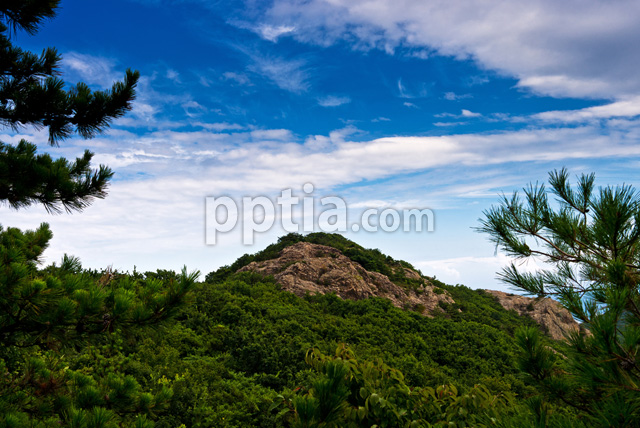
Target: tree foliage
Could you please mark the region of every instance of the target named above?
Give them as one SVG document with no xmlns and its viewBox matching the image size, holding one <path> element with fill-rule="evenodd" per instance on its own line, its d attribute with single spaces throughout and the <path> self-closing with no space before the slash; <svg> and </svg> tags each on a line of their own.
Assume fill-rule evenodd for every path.
<svg viewBox="0 0 640 428">
<path fill-rule="evenodd" d="M 6 347 L 14 346 L 25 347 L 36 345 L 44 345 L 50 348 L 58 348 L 64 344 L 68 346 L 75 337 L 83 337 L 88 334 L 113 331 L 117 326 L 153 324 L 174 314 L 197 279 L 198 272 L 189 274 L 185 270 L 174 280 L 164 282 L 151 278 L 144 282 L 131 280 L 127 277 L 119 278 L 107 272 L 97 280 L 89 275 L 80 273 L 81 267 L 78 259 L 65 256 L 61 265 L 54 274 L 39 275 L 36 270 L 36 264 L 52 235 L 45 223 L 38 230 L 23 232 L 12 227 L 5 231 L 0 227 L 0 293 L 0 343 Z"/>
<path fill-rule="evenodd" d="M 45 223 L 38 230 L 23 232 L 14 228 L 0 229 L 0 426 L 27 426 L 31 423 L 57 424 L 61 421 L 78 427 L 113 426 L 117 422 L 140 416 L 138 423 L 148 426 L 147 417 L 171 397 L 170 388 L 160 388 L 155 394 L 142 391 L 137 380 L 123 373 L 113 372 L 97 378 L 85 372 L 69 370 L 67 355 L 76 353 L 78 349 L 87 352 L 86 345 L 96 340 L 93 336 L 156 325 L 172 316 L 185 301 L 197 278 L 198 272 L 189 274 L 185 271 L 166 282 L 155 278 L 136 279 L 107 271 L 98 277 L 83 271 L 78 259 L 66 256 L 60 266 L 38 272 L 37 264 L 52 235 Z M 105 418 L 104 426 L 90 420 Z"/>
<path fill-rule="evenodd" d="M 54 17 L 60 0 L 13 0 L 3 2 L 0 6 L 0 124 L 15 131 L 26 126 L 48 129 L 49 143 L 54 146 L 75 133 L 84 138 L 90 138 L 106 129 L 113 119 L 120 117 L 130 110 L 139 76 L 137 71 L 127 70 L 123 81 L 114 83 L 110 90 L 94 91 L 86 84 L 81 82 L 67 89 L 65 83 L 59 76 L 59 66 L 61 58 L 55 48 L 48 47 L 39 55 L 22 49 L 14 45 L 11 36 L 21 30 L 33 35 L 45 20 Z M 23 139 L 16 147 L 0 142 L 0 200 L 16 209 L 39 203 L 51 212 L 82 210 L 95 198 L 103 198 L 113 173 L 108 167 L 101 165 L 96 169 L 92 169 L 90 163 L 93 155 L 89 150 L 72 162 L 63 158 L 53 161 L 48 154 L 36 154 L 37 146 Z"/>
<path fill-rule="evenodd" d="M 349 348 L 340 345 L 333 356 L 326 356 L 316 348 L 307 351 L 306 362 L 320 374 L 310 385 L 298 388 L 292 399 L 281 396 L 282 406 L 291 410 L 280 414 L 287 416 L 292 427 L 305 428 L 394 427 L 484 427 L 497 425 L 497 415 L 504 413 L 513 400 L 513 396 L 507 393 L 492 394 L 483 386 L 477 385 L 461 395 L 454 385 L 442 385 L 435 387 L 411 387 L 407 385 L 401 372 L 388 366 L 379 359 L 372 361 L 359 360 Z"/>
<path fill-rule="evenodd" d="M 156 327 L 174 315 L 185 302 L 199 272 L 175 274 L 168 278 L 137 278 L 105 272 L 99 276 L 83 270 L 78 259 L 65 256 L 61 264 L 39 272 L 38 265 L 52 235 L 45 222 L 37 230 L 24 232 L 14 228 L 0 228 L 0 427 L 52 427 L 61 425 L 85 428 L 129 426 L 148 428 L 172 396 L 172 390 L 162 383 L 143 390 L 138 379 L 119 370 L 117 364 L 104 366 L 105 354 L 117 360 L 122 334 L 129 335 L 142 328 Z M 54 17 L 59 0 L 9 0 L 0 3 L 0 125 L 17 130 L 25 126 L 48 129 L 49 143 L 55 145 L 76 133 L 84 138 L 91 138 L 108 127 L 112 120 L 130 110 L 139 74 L 128 69 L 123 82 L 116 82 L 110 90 L 94 91 L 82 82 L 68 89 L 59 75 L 60 56 L 54 48 L 46 48 L 41 55 L 22 50 L 11 42 L 17 31 L 34 34 L 46 19 Z M 35 144 L 22 140 L 15 146 L 0 142 L 0 201 L 16 209 L 40 203 L 50 212 L 82 210 L 96 198 L 104 197 L 112 172 L 107 166 L 91 167 L 92 153 L 88 151 L 74 161 L 38 154 Z M 82 362 L 88 355 L 96 358 L 93 364 L 82 366 Z"/>
<path fill-rule="evenodd" d="M 537 331 L 520 330 L 516 336 L 523 350 L 523 366 L 547 391 L 548 395 L 570 403 L 589 415 L 594 424 L 602 426 L 640 426 L 640 295 L 638 287 L 640 278 L 640 200 L 634 188 L 628 185 L 595 189 L 594 174 L 579 176 L 577 186 L 571 186 L 567 170 L 550 172 L 548 192 L 543 185 L 530 185 L 524 189 L 524 198 L 515 192 L 511 198 L 504 197 L 501 204 L 486 211 L 480 230 L 488 234 L 500 249 L 517 258 L 537 258 L 551 267 L 536 273 L 522 273 L 514 263 L 499 274 L 503 281 L 530 294 L 556 297 L 589 332 L 575 332 L 569 339 L 571 345 L 566 369 L 559 369 L 560 358 L 546 351 Z"/>
</svg>

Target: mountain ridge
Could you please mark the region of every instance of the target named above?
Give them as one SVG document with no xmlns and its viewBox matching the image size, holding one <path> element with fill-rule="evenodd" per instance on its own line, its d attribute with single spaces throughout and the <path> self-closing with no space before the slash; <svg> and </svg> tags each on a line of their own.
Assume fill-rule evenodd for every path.
<svg viewBox="0 0 640 428">
<path fill-rule="evenodd" d="M 207 276 L 207 281 L 219 280 L 235 273 L 254 272 L 264 276 L 272 276 L 282 289 L 301 297 L 310 294 L 334 294 L 343 299 L 358 300 L 374 297 L 389 299 L 394 306 L 429 317 L 464 311 L 464 302 L 456 302 L 443 283 L 423 274 L 409 263 L 386 256 L 378 250 L 366 249 L 338 234 L 314 233 L 307 235 L 291 234 L 281 237 L 278 242 L 253 255 L 245 254 L 232 265 L 223 267 Z M 561 340 L 581 327 L 558 302 L 548 298 L 538 299 L 507 293 L 497 290 L 481 290 L 494 298 L 506 311 L 514 311 L 517 315 L 531 319 L 537 324 L 554 340 Z"/>
</svg>

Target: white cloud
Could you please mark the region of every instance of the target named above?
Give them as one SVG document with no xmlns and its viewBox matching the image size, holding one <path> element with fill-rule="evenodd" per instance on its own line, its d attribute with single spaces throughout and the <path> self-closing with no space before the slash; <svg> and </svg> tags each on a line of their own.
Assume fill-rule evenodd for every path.
<svg viewBox="0 0 640 428">
<path fill-rule="evenodd" d="M 277 42 L 277 39 L 282 36 L 291 33 L 295 31 L 295 27 L 283 25 L 275 26 L 263 24 L 257 27 L 256 31 L 263 39 L 268 40 L 272 42 Z"/>
<path fill-rule="evenodd" d="M 190 100 L 181 104 L 181 105 L 185 112 L 187 116 L 191 118 L 199 116 L 207 111 L 207 108 L 195 101 Z"/>
<path fill-rule="evenodd" d="M 56 236 L 47 255 L 56 260 L 65 252 L 78 255 L 91 267 L 100 267 L 113 263 L 117 267 L 132 267 L 133 263 L 147 267 L 179 268 L 184 262 L 208 271 L 250 250 L 239 246 L 229 253 L 218 248 L 204 248 L 204 196 L 275 194 L 286 188 L 300 189 L 303 183 L 312 182 L 319 193 L 363 185 L 368 199 L 367 204 L 403 199 L 407 201 L 429 194 L 441 199 L 440 206 L 451 204 L 451 198 L 464 199 L 465 204 L 486 197 L 491 187 L 504 182 L 505 174 L 513 181 L 512 172 L 505 172 L 506 165 L 521 172 L 522 166 L 537 165 L 545 171 L 569 162 L 600 162 L 604 159 L 620 159 L 620 163 L 640 159 L 640 147 L 637 143 L 640 123 L 632 122 L 626 132 L 600 124 L 548 129 L 528 129 L 510 132 L 441 136 L 392 137 L 360 141 L 352 141 L 362 133 L 356 128 L 350 127 L 307 138 L 303 145 L 291 131 L 284 129 L 238 129 L 232 124 L 214 124 L 199 131 L 155 131 L 141 136 L 125 131 L 106 134 L 92 140 L 69 139 L 64 147 L 51 149 L 66 157 L 79 155 L 86 146 L 96 152 L 95 163 L 105 163 L 115 168 L 117 181 L 113 182 L 108 199 L 97 202 L 82 215 L 47 217 L 38 209 L 15 212 L 1 208 L 5 225 L 35 228 L 44 218 L 51 223 Z M 441 261 L 425 271 L 449 282 L 461 282 L 471 286 L 489 286 L 489 280 L 471 280 L 473 269 L 484 269 L 484 278 L 492 278 L 496 268 L 487 261 Z M 387 197 L 374 191 L 373 184 L 403 176 L 407 177 L 400 190 Z M 442 185 L 441 172 L 474 171 L 464 178 L 459 175 Z M 498 175 L 482 178 L 474 172 L 493 168 Z M 524 184 L 522 174 L 515 177 L 518 187 Z M 417 173 L 424 174 L 424 179 L 416 180 Z M 237 234 L 228 239 L 238 240 Z"/>
<path fill-rule="evenodd" d="M 151 163 L 161 161 L 171 160 L 173 156 L 152 153 L 141 149 L 131 150 L 124 151 L 118 154 L 99 154 L 94 157 L 95 162 L 98 164 L 106 164 L 113 168 L 117 169 L 145 163 Z"/>
<path fill-rule="evenodd" d="M 139 170 L 156 174 L 175 174 L 179 171 L 217 183 L 214 187 L 237 191 L 241 189 L 253 190 L 289 187 L 298 183 L 310 181 L 323 188 L 354 183 L 363 180 L 374 180 L 401 174 L 455 165 L 486 166 L 517 162 L 565 162 L 572 159 L 632 158 L 640 156 L 640 147 L 635 143 L 640 130 L 640 124 L 635 124 L 625 133 L 603 131 L 600 125 L 552 129 L 529 129 L 513 132 L 501 132 L 490 134 L 468 134 L 432 137 L 391 137 L 359 142 L 348 141 L 360 130 L 350 127 L 331 132 L 329 136 L 307 137 L 305 144 L 299 144 L 291 131 L 284 129 L 257 129 L 232 133 L 220 133 L 213 131 L 184 132 L 159 131 L 140 138 L 131 137 L 112 147 L 104 146 L 117 161 L 131 164 L 134 160 L 145 165 Z M 202 157 L 203 153 L 211 150 L 215 152 L 216 165 L 209 165 Z M 234 130 L 235 126 L 225 124 L 216 126 L 212 123 L 211 130 L 218 128 L 219 132 Z M 162 164 L 156 165 L 147 164 L 154 156 Z M 165 161 L 172 167 L 161 166 Z"/>
<path fill-rule="evenodd" d="M 1 128 L 1 130 L 9 131 L 6 133 L 0 133 L 0 142 L 7 144 L 17 145 L 22 139 L 24 139 L 38 146 L 45 147 L 49 146 L 49 134 L 47 128 L 40 128 L 38 129 L 30 125 L 19 128 L 17 133 L 10 132 L 11 128 Z"/>
<path fill-rule="evenodd" d="M 222 76 L 223 80 L 227 81 L 231 81 L 243 86 L 246 86 L 251 85 L 251 82 L 247 75 L 243 73 L 229 72 L 225 72 Z"/>
<path fill-rule="evenodd" d="M 640 94 L 640 81 L 637 77 L 640 52 L 636 47 L 640 42 L 640 3 L 634 0 L 622 0 L 618 2 L 534 0 L 525 2 L 509 0 L 485 1 L 439 0 L 426 2 L 421 0 L 342 0 L 313 0 L 302 2 L 295 0 L 276 0 L 264 18 L 272 25 L 288 25 L 297 27 L 294 37 L 302 41 L 326 45 L 348 38 L 358 49 L 377 48 L 391 53 L 401 47 L 409 50 L 426 49 L 460 59 L 473 59 L 481 66 L 519 79 L 519 85 L 552 96 L 620 98 L 628 94 Z"/>
<path fill-rule="evenodd" d="M 475 112 L 473 112 L 467 109 L 462 109 L 460 114 L 455 114 L 446 112 L 442 113 L 435 114 L 434 117 L 439 118 L 450 118 L 454 119 L 471 118 L 477 118 L 482 117 L 482 114 Z M 464 122 L 448 122 L 444 123 L 442 122 L 438 122 L 442 125 L 436 125 L 439 126 L 452 126 L 456 124 L 460 124 Z"/>
<path fill-rule="evenodd" d="M 325 151 L 333 147 L 333 143 L 330 138 L 322 135 L 315 135 L 313 136 L 309 136 L 305 141 L 304 146 L 312 151 L 316 152 Z"/>
<path fill-rule="evenodd" d="M 211 130 L 220 132 L 221 131 L 236 131 L 245 129 L 246 127 L 242 125 L 234 123 L 223 122 L 213 123 L 196 122 L 192 125 L 199 126 Z"/>
<path fill-rule="evenodd" d="M 306 66 L 306 62 L 300 59 L 289 60 L 278 57 L 267 57 L 257 54 L 250 54 L 253 63 L 249 66 L 249 70 L 263 76 L 271 81 L 282 90 L 298 94 L 306 92 L 310 87 L 309 80 L 310 76 Z"/>
<path fill-rule="evenodd" d="M 414 108 L 418 109 L 419 108 L 416 104 L 409 102 L 404 102 L 403 104 L 405 107 Z"/>
<path fill-rule="evenodd" d="M 433 125 L 439 127 L 449 127 L 465 125 L 468 124 L 465 122 L 434 122 Z"/>
<path fill-rule="evenodd" d="M 351 98 L 344 96 L 343 97 L 330 95 L 330 96 L 323 97 L 318 99 L 318 104 L 323 107 L 335 107 L 346 104 L 351 103 Z"/>
<path fill-rule="evenodd" d="M 159 177 L 179 174 L 215 183 L 213 187 L 236 191 L 242 190 L 276 189 L 310 181 L 323 188 L 352 184 L 364 180 L 377 180 L 397 175 L 456 165 L 479 167 L 522 162 L 528 163 L 537 162 L 565 163 L 570 160 L 615 158 L 632 159 L 640 156 L 640 147 L 637 143 L 640 133 L 640 122 L 626 122 L 625 133 L 601 123 L 564 128 L 540 129 L 525 129 L 520 131 L 438 136 L 390 137 L 355 142 L 354 137 L 364 137 L 360 130 L 352 126 L 332 131 L 328 136 L 320 135 L 305 137 L 305 144 L 300 144 L 300 139 L 288 129 L 253 129 L 230 123 L 195 124 L 204 128 L 199 131 L 180 131 L 164 130 L 148 133 L 143 136 L 125 132 L 104 135 L 92 140 L 71 139 L 65 147 L 70 152 L 57 152 L 64 155 L 78 155 L 87 144 L 96 152 L 96 161 L 114 165 L 118 174 L 130 175 L 139 173 Z"/>
<path fill-rule="evenodd" d="M 447 92 L 443 95 L 444 99 L 451 101 L 454 101 L 462 99 L 472 98 L 472 94 L 457 94 L 453 92 Z"/>
<path fill-rule="evenodd" d="M 177 71 L 172 69 L 168 69 L 166 73 L 166 75 L 167 79 L 171 80 L 175 83 L 181 83 L 180 75 Z"/>
<path fill-rule="evenodd" d="M 482 114 L 474 112 L 470 112 L 472 111 L 466 109 L 462 109 L 461 112 L 461 117 L 470 118 L 474 118 L 481 117 L 482 115 Z"/>
<path fill-rule="evenodd" d="M 65 78 L 71 83 L 75 83 L 74 80 L 79 79 L 90 85 L 98 85 L 103 88 L 110 88 L 114 82 L 123 78 L 124 73 L 120 74 L 115 71 L 115 61 L 108 58 L 74 52 L 68 52 L 63 55 L 62 64 L 64 71 Z"/>
<path fill-rule="evenodd" d="M 159 110 L 150 103 L 146 103 L 140 100 L 138 100 L 133 103 L 133 106 L 130 114 L 134 117 L 139 120 L 144 124 L 148 123 L 154 120 L 154 116 Z M 125 121 L 127 117 L 119 119 L 117 123 L 122 125 L 123 123 L 132 124 L 135 122 L 132 120 Z"/>
<path fill-rule="evenodd" d="M 550 122 L 559 122 L 563 123 L 580 122 L 595 120 L 615 118 L 628 118 L 635 117 L 640 115 L 640 96 L 627 99 L 599 106 L 590 107 L 576 110 L 551 111 L 539 113 L 531 116 L 531 118 Z"/>
<path fill-rule="evenodd" d="M 250 133 L 254 141 L 271 141 L 275 140 L 280 141 L 293 141 L 293 136 L 290 130 L 282 129 L 268 129 L 266 130 L 255 130 Z"/>
<path fill-rule="evenodd" d="M 363 208 L 365 209 L 374 208 L 378 209 L 392 206 L 394 205 L 390 201 L 382 200 L 368 200 L 350 204 L 348 208 L 355 209 Z"/>
</svg>

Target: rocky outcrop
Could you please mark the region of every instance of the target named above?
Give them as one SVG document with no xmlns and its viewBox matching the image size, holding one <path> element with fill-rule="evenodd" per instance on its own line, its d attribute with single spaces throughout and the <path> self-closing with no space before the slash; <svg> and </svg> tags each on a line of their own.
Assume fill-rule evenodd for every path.
<svg viewBox="0 0 640 428">
<path fill-rule="evenodd" d="M 358 300 L 376 296 L 389 299 L 395 307 L 410 309 L 426 315 L 440 310 L 439 301 L 454 303 L 453 299 L 443 290 L 432 285 L 417 272 L 407 268 L 403 268 L 406 277 L 425 281 L 423 285 L 414 290 L 410 290 L 394 283 L 385 275 L 367 270 L 344 255 L 337 249 L 327 246 L 304 242 L 300 242 L 283 249 L 278 258 L 259 262 L 253 262 L 238 271 L 251 271 L 273 276 L 283 289 L 300 296 L 307 294 L 323 294 L 334 293 L 342 298 Z"/>
<path fill-rule="evenodd" d="M 573 318 L 568 310 L 556 301 L 549 298 L 537 299 L 507 293 L 495 290 L 483 290 L 494 296 L 503 307 L 508 310 L 513 310 L 520 315 L 529 317 L 539 324 L 552 338 L 557 340 L 564 339 L 569 332 L 579 330 L 580 326 Z"/>
<path fill-rule="evenodd" d="M 342 298 L 356 300 L 372 297 L 380 297 L 388 299 L 397 307 L 416 311 L 426 316 L 441 310 L 440 302 L 451 304 L 455 303 L 448 292 L 433 285 L 417 271 L 398 265 L 393 269 L 403 269 L 404 276 L 422 285 L 410 288 L 401 286 L 391 281 L 387 276 L 377 272 L 367 271 L 363 266 L 347 257 L 337 248 L 305 242 L 300 242 L 283 249 L 277 258 L 248 264 L 238 271 L 251 271 L 274 277 L 284 290 L 289 291 L 301 297 L 307 294 L 324 294 L 333 293 Z M 529 317 L 539 324 L 554 340 L 564 339 L 569 332 L 580 328 L 569 312 L 553 299 L 535 299 L 494 290 L 483 290 L 496 298 L 505 309 L 516 311 L 519 315 Z"/>
</svg>

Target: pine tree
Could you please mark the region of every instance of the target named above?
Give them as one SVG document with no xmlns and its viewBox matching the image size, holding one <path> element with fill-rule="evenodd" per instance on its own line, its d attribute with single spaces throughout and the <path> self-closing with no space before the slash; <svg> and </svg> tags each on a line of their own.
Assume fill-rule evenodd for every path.
<svg viewBox="0 0 640 428">
<path fill-rule="evenodd" d="M 137 71 L 127 70 L 124 81 L 115 83 L 109 91 L 92 91 L 85 83 L 79 83 L 67 90 L 64 82 L 59 76 L 59 65 L 61 58 L 55 48 L 48 47 L 39 55 L 24 50 L 14 45 L 11 38 L 20 30 L 33 35 L 45 20 L 54 16 L 60 0 L 7 0 L 0 3 L 0 124 L 15 130 L 28 126 L 48 129 L 49 143 L 54 146 L 76 133 L 85 138 L 90 138 L 105 130 L 113 119 L 124 115 L 131 107 L 139 75 Z M 102 165 L 92 170 L 90 164 L 93 154 L 89 151 L 72 162 L 63 158 L 53 161 L 49 155 L 36 153 L 37 147 L 23 139 L 16 147 L 0 142 L 0 200 L 17 209 L 36 203 L 42 203 L 49 212 L 83 210 L 95 198 L 103 198 L 113 173 L 108 167 Z"/>
<path fill-rule="evenodd" d="M 571 187 L 566 169 L 550 173 L 550 192 L 543 185 L 531 184 L 524 189 L 524 199 L 516 191 L 511 198 L 503 197 L 502 203 L 485 212 L 479 230 L 488 234 L 500 249 L 517 258 L 526 259 L 534 258 L 546 263 L 550 268 L 534 273 L 523 273 L 513 263 L 498 275 L 506 283 L 531 295 L 556 297 L 589 332 L 575 332 L 569 338 L 571 351 L 566 360 L 548 351 L 534 328 L 517 331 L 517 338 L 523 350 L 522 367 L 554 397 L 574 406 L 587 414 L 594 425 L 623 427 L 640 426 L 640 296 L 638 287 L 640 279 L 640 198 L 634 188 L 628 185 L 595 189 L 594 174 L 580 176 L 576 187 Z M 556 198 L 549 201 L 549 193 Z"/>
<path fill-rule="evenodd" d="M 160 386 L 155 393 L 143 391 L 135 379 L 118 371 L 104 359 L 104 353 L 115 353 L 114 358 L 124 358 L 117 343 L 131 331 L 155 325 L 175 314 L 181 307 L 197 280 L 198 272 L 173 275 L 166 282 L 154 277 L 138 278 L 106 271 L 99 275 L 83 270 L 77 258 L 65 257 L 59 267 L 50 267 L 45 271 L 37 271 L 37 263 L 52 234 L 45 223 L 38 230 L 23 232 L 16 228 L 0 229 L 0 427 L 44 426 L 76 426 L 80 427 L 117 426 L 139 426 L 147 428 L 152 427 L 151 417 L 166 405 L 172 394 L 171 389 Z M 81 369 L 68 369 L 74 355 L 87 355 L 92 364 Z M 93 372 L 101 361 L 106 364 L 107 375 Z"/>
<path fill-rule="evenodd" d="M 174 315 L 185 301 L 199 274 L 183 272 L 164 278 L 134 278 L 109 272 L 98 277 L 82 269 L 78 259 L 65 256 L 61 265 L 38 271 L 38 265 L 52 235 L 45 222 L 35 232 L 0 227 L 0 427 L 47 426 L 104 427 L 129 426 L 151 427 L 154 414 L 171 396 L 171 391 L 163 386 L 154 393 L 143 392 L 133 377 L 111 372 L 108 376 L 90 375 L 94 367 L 83 370 L 70 370 L 66 365 L 70 355 L 82 355 L 89 341 L 113 348 L 113 343 L 129 328 L 135 329 L 160 322 Z M 139 73 L 128 69 L 123 82 L 117 82 L 108 91 L 92 91 L 84 82 L 67 89 L 58 72 L 60 57 L 54 48 L 46 48 L 40 56 L 13 46 L 12 38 L 19 30 L 33 35 L 45 20 L 54 16 L 60 0 L 4 0 L 0 5 L 0 125 L 16 130 L 25 126 L 48 129 L 50 145 L 55 146 L 75 133 L 88 139 L 106 129 L 114 118 L 120 117 L 131 108 Z M 50 212 L 82 210 L 96 198 L 103 198 L 113 173 L 107 166 L 91 169 L 92 152 L 87 151 L 73 162 L 63 158 L 54 160 L 47 154 L 38 154 L 35 144 L 22 140 L 15 146 L 0 142 L 0 201 L 16 209 L 40 203 Z"/>
</svg>

